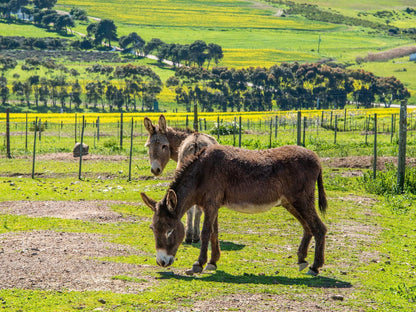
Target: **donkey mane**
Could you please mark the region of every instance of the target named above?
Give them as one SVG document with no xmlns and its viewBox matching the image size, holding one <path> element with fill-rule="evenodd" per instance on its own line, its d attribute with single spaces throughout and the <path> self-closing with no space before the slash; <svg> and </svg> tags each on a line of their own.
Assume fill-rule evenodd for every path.
<svg viewBox="0 0 416 312">
<path fill-rule="evenodd" d="M 191 168 L 198 162 L 200 156 L 204 153 L 207 148 L 208 147 L 204 147 L 198 152 L 194 155 L 189 155 L 185 160 L 181 166 L 181 167 L 176 170 L 175 173 L 174 178 L 169 187 L 171 189 L 176 190 L 178 186 L 186 182 L 182 180 L 187 179 L 183 176 L 188 173 L 187 172 L 188 170 L 191 172 L 195 171 Z"/>
<path fill-rule="evenodd" d="M 184 128 L 186 129 L 181 128 L 173 127 L 168 127 L 169 130 L 169 128 L 173 131 L 176 132 L 180 132 L 186 134 L 192 134 L 196 132 L 196 131 L 188 127 Z"/>
</svg>

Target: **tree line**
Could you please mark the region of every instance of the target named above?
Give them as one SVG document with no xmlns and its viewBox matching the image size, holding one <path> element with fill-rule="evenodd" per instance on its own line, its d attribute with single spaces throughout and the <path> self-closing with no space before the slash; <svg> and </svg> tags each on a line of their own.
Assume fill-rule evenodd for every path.
<svg viewBox="0 0 416 312">
<path fill-rule="evenodd" d="M 81 110 L 82 103 L 86 109 L 105 111 L 132 111 L 143 110 L 152 110 L 158 95 L 164 87 L 160 77 L 147 66 L 128 64 L 114 67 L 106 65 L 94 64 L 85 70 L 91 75 L 96 75 L 95 79 L 81 86 L 77 77 L 81 74 L 74 69 L 70 69 L 49 59 L 41 61 L 36 58 L 28 58 L 21 66 L 22 70 L 30 71 L 39 69 L 42 65 L 51 73 L 47 76 L 33 75 L 22 81 L 17 73 L 13 75 L 14 79 L 9 87 L 5 72 L 13 69 L 17 66 L 17 62 L 11 58 L 0 57 L 0 70 L 2 74 L 0 78 L 0 95 L 1 105 L 5 106 L 12 93 L 19 101 L 21 106 L 25 106 L 29 109 L 33 107 L 38 110 L 59 109 L 63 111 Z"/>
<path fill-rule="evenodd" d="M 214 67 L 210 69 L 194 66 L 184 66 L 176 67 L 174 75 L 167 79 L 165 86 L 175 91 L 177 105 L 184 105 L 189 112 L 196 103 L 202 111 L 263 111 L 275 109 L 287 110 L 296 109 L 308 109 L 343 108 L 349 101 L 360 107 L 369 108 L 375 102 L 391 104 L 409 98 L 411 94 L 396 77 L 377 77 L 372 73 L 359 69 L 353 70 L 344 68 L 332 63 L 323 64 L 317 63 L 283 63 L 269 68 L 253 67 L 238 69 L 223 67 Z M 147 66 L 130 64 L 115 66 L 96 63 L 86 68 L 86 73 L 94 79 L 81 86 L 78 80 L 80 73 L 50 59 L 41 61 L 36 58 L 27 58 L 21 66 L 21 70 L 32 71 L 44 66 L 50 74 L 44 77 L 34 74 L 22 82 L 18 74 L 14 74 L 11 89 L 4 73 L 15 68 L 18 63 L 12 58 L 0 56 L 0 97 L 3 107 L 12 94 L 21 101 L 21 106 L 41 108 L 51 104 L 52 108 L 73 109 L 80 110 L 83 102 L 85 108 L 104 111 L 123 110 L 127 111 L 152 110 L 163 87 L 160 77 Z"/>
<path fill-rule="evenodd" d="M 399 80 L 394 77 L 377 77 L 372 73 L 360 69 L 356 70 L 345 69 L 335 64 L 317 64 L 282 63 L 268 68 L 254 67 L 239 69 L 220 67 L 216 67 L 211 70 L 193 67 L 181 67 L 176 70 L 175 75 L 169 78 L 166 83 L 167 86 L 175 89 L 177 103 L 184 105 L 188 111 L 196 103 L 202 111 L 212 111 L 216 109 L 223 111 L 262 111 L 277 108 L 282 110 L 320 108 L 342 108 L 350 101 L 361 107 L 369 108 L 375 102 L 387 103 L 387 107 L 393 102 L 410 98 L 410 93 Z"/>
</svg>

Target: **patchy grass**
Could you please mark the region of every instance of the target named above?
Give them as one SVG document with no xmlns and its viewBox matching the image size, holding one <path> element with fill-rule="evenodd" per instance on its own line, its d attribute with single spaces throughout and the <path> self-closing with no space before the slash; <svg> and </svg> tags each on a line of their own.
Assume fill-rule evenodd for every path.
<svg viewBox="0 0 416 312">
<path fill-rule="evenodd" d="M 111 179 L 103 180 L 87 179 L 75 182 L 70 178 L 42 178 L 33 180 L 27 177 L 10 178 L 0 184 L 0 192 L 3 201 L 25 200 L 28 195 L 32 201 L 59 200 L 64 214 L 67 201 L 94 200 L 95 205 L 100 202 L 121 201 L 110 204 L 111 210 L 127 218 L 118 222 L 104 222 L 70 219 L 46 216 L 30 217 L 9 212 L 0 216 L 0 233 L 26 233 L 48 231 L 63 233 L 72 232 L 99 235 L 108 243 L 132 247 L 137 252 L 127 255 L 98 256 L 91 261 L 136 265 L 138 272 L 129 271 L 114 274 L 111 279 L 122 284 L 125 289 L 134 294 L 87 290 L 81 292 L 62 289 L 59 285 L 47 290 L 27 289 L 0 289 L 1 306 L 6 309 L 51 311 L 59 309 L 64 311 L 101 309 L 116 311 L 168 311 L 175 310 L 188 311 L 200 307 L 205 310 L 216 311 L 226 308 L 242 311 L 254 310 L 269 311 L 271 305 L 275 308 L 299 311 L 313 307 L 326 311 L 388 311 L 392 310 L 411 311 L 414 304 L 416 277 L 414 266 L 415 253 L 415 209 L 414 204 L 404 213 L 397 214 L 384 198 L 365 194 L 356 178 L 326 168 L 324 179 L 329 200 L 329 209 L 324 221 L 328 228 L 326 255 L 326 263 L 319 277 L 313 278 L 297 271 L 296 252 L 302 233 L 301 225 L 283 208 L 277 207 L 264 214 L 252 215 L 239 214 L 224 208 L 220 210 L 219 220 L 222 255 L 216 273 L 187 276 L 184 272 L 197 259 L 199 244 L 183 245 L 179 248 L 177 259 L 170 269 L 158 268 L 154 261 L 154 238 L 149 226 L 152 212 L 139 201 L 138 193 L 144 191 L 154 198 L 163 197 L 168 181 L 154 179 L 129 182 L 124 179 Z M 133 289 L 142 283 L 151 285 L 139 291 Z M 313 243 L 310 249 L 309 262 L 313 259 Z"/>
</svg>

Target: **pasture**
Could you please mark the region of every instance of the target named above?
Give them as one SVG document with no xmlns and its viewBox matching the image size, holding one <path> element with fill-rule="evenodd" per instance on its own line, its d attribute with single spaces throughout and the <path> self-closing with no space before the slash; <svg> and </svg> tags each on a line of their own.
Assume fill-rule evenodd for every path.
<svg viewBox="0 0 416 312">
<path fill-rule="evenodd" d="M 123 148 L 119 147 L 120 137 L 119 116 L 101 115 L 100 140 L 92 123 L 97 116 L 88 117 L 84 140 L 90 147 L 90 154 L 83 157 L 82 179 L 78 179 L 79 159 L 73 157 L 71 152 L 75 141 L 73 115 L 68 117 L 63 124 L 50 121 L 37 144 L 35 178 L 31 179 L 33 135 L 29 130 L 27 152 L 25 148 L 24 115 L 12 121 L 11 130 L 12 160 L 5 157 L 5 146 L 1 145 L 0 182 L 0 252 L 1 262 L 0 305 L 6 310 L 41 311 L 99 311 L 268 311 L 272 310 L 311 311 L 412 311 L 416 300 L 415 267 L 415 216 L 414 195 L 408 191 L 403 195 L 375 195 L 366 191 L 363 177 L 371 166 L 372 136 L 365 143 L 365 115 L 356 113 L 356 128 L 349 131 L 340 131 L 334 144 L 334 131 L 310 125 L 306 132 L 306 146 L 319 153 L 324 167 L 324 181 L 329 206 L 323 221 L 328 226 L 326 256 L 326 262 L 317 278 L 298 273 L 296 253 L 302 231 L 297 221 L 280 206 L 266 213 L 252 215 L 240 214 L 222 207 L 219 217 L 219 236 L 222 253 L 217 272 L 187 276 L 185 272 L 197 258 L 200 244 L 181 245 L 172 268 L 164 269 L 156 266 L 154 240 L 150 225 L 152 213 L 140 200 L 140 191 L 154 198 L 162 198 L 172 178 L 176 164 L 170 161 L 164 173 L 159 179 L 151 175 L 144 144 L 146 138 L 141 127 L 143 115 L 125 117 Z M 245 131 L 242 137 L 242 146 L 252 149 L 267 148 L 270 142 L 268 118 L 243 117 Z M 391 115 L 379 116 L 380 177 L 386 161 L 397 157 L 397 140 L 387 132 Z M 272 136 L 272 146 L 296 143 L 296 133 L 289 113 L 287 123 L 278 128 L 277 137 Z M 130 130 L 130 117 L 134 117 L 132 179 L 128 182 L 128 169 Z M 186 115 L 168 115 L 168 124 L 184 127 Z M 408 160 L 413 161 L 415 148 L 413 131 L 408 132 Z M 234 135 L 220 135 L 220 144 L 234 145 Z M 207 132 L 214 126 L 217 115 L 207 118 Z M 226 114 L 220 116 L 224 122 L 232 122 L 234 117 Z M 312 241 L 308 261 L 312 259 L 314 245 Z M 0 132 L 4 135 L 4 123 L 2 118 Z M 246 119 L 252 120 L 248 130 Z M 149 115 L 154 122 L 158 115 Z"/>
</svg>

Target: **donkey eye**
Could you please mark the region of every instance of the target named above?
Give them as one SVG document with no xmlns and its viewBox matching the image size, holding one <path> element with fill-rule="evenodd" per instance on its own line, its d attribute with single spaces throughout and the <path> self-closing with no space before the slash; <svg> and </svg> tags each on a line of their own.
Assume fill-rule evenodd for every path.
<svg viewBox="0 0 416 312">
<path fill-rule="evenodd" d="M 164 150 L 165 150 L 169 147 L 167 145 L 163 145 L 162 148 Z"/>
</svg>

